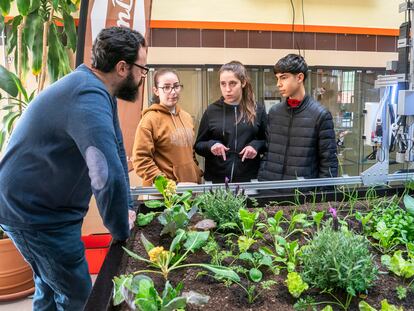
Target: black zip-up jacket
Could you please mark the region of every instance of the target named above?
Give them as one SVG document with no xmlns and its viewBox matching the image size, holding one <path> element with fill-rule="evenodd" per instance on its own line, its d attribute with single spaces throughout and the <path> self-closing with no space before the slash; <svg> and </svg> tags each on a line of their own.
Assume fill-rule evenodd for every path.
<svg viewBox="0 0 414 311">
<path fill-rule="evenodd" d="M 334 126 L 331 113 L 322 105 L 307 95 L 298 108 L 291 108 L 284 102 L 273 106 L 269 112 L 268 118 L 267 135 L 267 151 L 263 159 L 259 173 L 259 181 L 283 180 L 295 179 L 301 177 L 308 179 L 313 178 L 336 177 L 338 173 L 338 162 L 336 154 L 336 144 Z"/>
<path fill-rule="evenodd" d="M 252 179 L 256 179 L 260 165 L 261 155 L 265 151 L 266 113 L 263 105 L 257 105 L 255 121 L 253 125 L 246 120 L 242 120 L 238 123 L 235 122 L 240 114 L 238 106 L 226 104 L 222 98 L 216 102 L 209 105 L 202 118 L 194 148 L 197 153 L 205 158 L 205 180 L 215 183 L 223 183 L 226 177 L 230 178 L 230 182 L 247 182 Z M 226 161 L 220 156 L 216 156 L 211 153 L 211 147 L 216 143 L 221 143 L 230 149 L 226 153 Z M 247 146 L 252 146 L 258 153 L 254 159 L 246 159 L 242 162 L 242 157 L 238 154 Z"/>
</svg>

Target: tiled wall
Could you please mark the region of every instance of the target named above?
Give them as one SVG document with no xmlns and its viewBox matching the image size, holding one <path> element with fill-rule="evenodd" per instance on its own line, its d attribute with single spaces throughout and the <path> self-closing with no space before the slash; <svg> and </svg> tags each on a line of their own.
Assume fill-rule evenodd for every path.
<svg viewBox="0 0 414 311">
<path fill-rule="evenodd" d="M 349 34 L 315 33 L 296 33 L 293 35 L 289 32 L 259 31 L 237 30 L 184 29 L 153 28 L 151 31 L 151 40 L 150 45 L 154 47 L 178 47 L 223 48 L 241 48 L 286 49 L 329 50 L 356 51 L 391 52 L 397 52 L 397 37 L 393 36 Z"/>
</svg>

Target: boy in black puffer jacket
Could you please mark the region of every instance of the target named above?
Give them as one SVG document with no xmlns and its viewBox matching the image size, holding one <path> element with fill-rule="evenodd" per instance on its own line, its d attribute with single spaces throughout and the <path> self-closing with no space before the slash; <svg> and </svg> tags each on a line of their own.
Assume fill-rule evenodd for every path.
<svg viewBox="0 0 414 311">
<path fill-rule="evenodd" d="M 336 144 L 334 126 L 331 113 L 323 106 L 305 93 L 304 82 L 307 76 L 308 68 L 306 63 L 301 55 L 289 54 L 278 61 L 274 67 L 274 71 L 280 94 L 287 100 L 272 107 L 268 114 L 267 133 L 267 151 L 261 163 L 258 179 L 262 181 L 297 179 L 299 176 L 308 179 L 313 178 L 336 177 L 338 173 L 338 162 L 336 154 Z"/>
</svg>

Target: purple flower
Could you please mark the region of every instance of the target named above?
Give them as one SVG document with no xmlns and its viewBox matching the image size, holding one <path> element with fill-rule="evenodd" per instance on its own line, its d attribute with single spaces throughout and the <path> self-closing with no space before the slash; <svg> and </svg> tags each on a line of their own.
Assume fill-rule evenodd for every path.
<svg viewBox="0 0 414 311">
<path fill-rule="evenodd" d="M 328 213 L 332 213 L 331 214 L 334 218 L 337 217 L 337 210 L 334 208 L 330 207 L 328 211 L 330 212 Z"/>
<path fill-rule="evenodd" d="M 328 211 L 332 215 L 333 219 L 333 229 L 336 231 L 340 230 L 339 229 L 339 223 L 337 215 L 337 210 L 334 208 L 330 207 Z"/>
</svg>

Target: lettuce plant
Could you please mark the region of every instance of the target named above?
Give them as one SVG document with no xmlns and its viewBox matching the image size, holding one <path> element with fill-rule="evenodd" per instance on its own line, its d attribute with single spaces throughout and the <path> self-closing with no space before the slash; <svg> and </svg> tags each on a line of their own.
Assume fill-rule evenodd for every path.
<svg viewBox="0 0 414 311">
<path fill-rule="evenodd" d="M 125 301 L 131 310 L 152 311 L 172 311 L 185 308 L 188 303 L 199 305 L 202 305 L 208 302 L 209 297 L 195 292 L 181 293 L 183 286 L 181 282 L 174 288 L 169 281 L 166 281 L 164 289 L 161 294 L 157 291 L 151 278 L 144 275 L 122 275 L 119 277 L 115 277 L 113 281 L 114 285 L 113 298 L 114 307 Z"/>
<path fill-rule="evenodd" d="M 139 213 L 137 216 L 137 225 L 142 226 L 149 224 L 158 214 L 158 221 L 164 226 L 161 232 L 161 235 L 168 234 L 173 237 L 176 233 L 178 229 L 185 229 L 188 225 L 190 220 L 199 209 L 195 206 L 192 207 L 192 191 L 187 191 L 180 195 L 176 193 L 176 185 L 174 181 L 170 180 L 163 176 L 157 176 L 154 182 L 154 185 L 163 197 L 163 200 L 150 200 L 145 202 L 145 204 L 148 208 L 157 209 L 164 208 L 164 210 L 160 212 L 150 212 L 146 214 Z"/>
<path fill-rule="evenodd" d="M 286 282 L 289 292 L 293 297 L 298 298 L 299 298 L 302 293 L 309 288 L 308 284 L 302 280 L 301 275 L 296 272 L 291 272 L 289 273 L 288 273 Z"/>
</svg>

